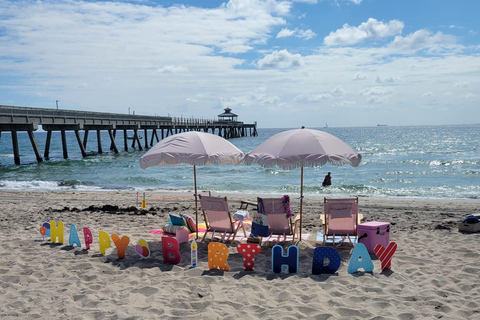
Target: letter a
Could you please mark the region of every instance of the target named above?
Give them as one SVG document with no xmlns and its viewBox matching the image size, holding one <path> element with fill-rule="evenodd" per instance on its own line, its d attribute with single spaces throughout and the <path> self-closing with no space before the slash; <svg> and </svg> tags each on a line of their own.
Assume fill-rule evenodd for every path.
<svg viewBox="0 0 480 320">
<path fill-rule="evenodd" d="M 99 231 L 99 243 L 100 253 L 103 255 L 105 255 L 107 247 L 108 248 L 110 248 L 111 244 L 110 238 L 108 234 L 104 231 Z"/>
<path fill-rule="evenodd" d="M 75 244 L 80 248 L 81 247 L 81 243 L 77 232 L 76 226 L 73 224 L 71 224 L 70 230 L 69 241 L 69 245 L 73 247 L 74 243 Z"/>
<path fill-rule="evenodd" d="M 283 247 L 279 245 L 275 245 L 272 249 L 272 272 L 277 273 L 281 273 L 283 266 L 287 266 L 287 273 L 298 273 L 299 255 L 299 250 L 297 246 L 293 245 L 288 247 L 286 256 L 283 253 Z"/>
<path fill-rule="evenodd" d="M 51 242 L 53 243 L 57 242 L 57 238 L 58 239 L 58 243 L 63 244 L 64 238 L 64 229 L 63 222 L 61 221 L 58 222 L 58 228 L 56 222 L 53 220 L 51 220 L 50 223 L 50 234 Z"/>
<path fill-rule="evenodd" d="M 164 263 L 168 263 L 176 265 L 176 264 L 180 263 L 181 259 L 181 255 L 179 251 L 179 245 L 178 241 L 174 238 L 170 237 L 162 237 L 162 247 L 163 253 Z"/>
<path fill-rule="evenodd" d="M 365 272 L 373 272 L 374 266 L 369 254 L 364 244 L 358 242 L 354 248 L 350 260 L 348 268 L 348 273 L 351 274 L 357 272 L 359 268 L 363 268 Z"/>
</svg>

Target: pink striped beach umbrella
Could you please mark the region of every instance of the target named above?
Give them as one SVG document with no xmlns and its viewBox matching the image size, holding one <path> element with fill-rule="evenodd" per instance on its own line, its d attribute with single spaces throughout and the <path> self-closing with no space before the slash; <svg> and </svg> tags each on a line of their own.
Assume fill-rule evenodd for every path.
<svg viewBox="0 0 480 320">
<path fill-rule="evenodd" d="M 303 167 L 317 167 L 322 166 L 328 163 L 339 166 L 345 164 L 349 164 L 354 167 L 358 166 L 362 158 L 362 156 L 340 139 L 328 133 L 322 131 L 302 128 L 281 132 L 269 138 L 246 155 L 244 161 L 248 165 L 255 163 L 259 164 L 264 167 L 270 167 L 277 166 L 283 169 L 291 170 L 300 167 L 301 171 L 300 210 L 300 239 L 301 241 L 302 225 L 303 197 Z"/>
<path fill-rule="evenodd" d="M 198 226 L 198 207 L 196 173 L 196 165 L 219 164 L 239 164 L 243 161 L 244 153 L 230 142 L 220 136 L 208 133 L 193 131 L 173 135 L 162 140 L 155 145 L 139 159 L 142 170 L 152 166 L 162 166 L 184 164 L 193 165 L 195 194 L 195 200 L 196 222 Z M 198 237 L 198 227 L 197 229 L 197 239 Z"/>
</svg>

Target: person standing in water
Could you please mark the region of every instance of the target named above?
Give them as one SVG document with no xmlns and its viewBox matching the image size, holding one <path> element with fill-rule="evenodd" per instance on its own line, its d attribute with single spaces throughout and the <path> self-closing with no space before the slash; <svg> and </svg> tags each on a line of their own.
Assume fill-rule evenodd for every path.
<svg viewBox="0 0 480 320">
<path fill-rule="evenodd" d="M 327 175 L 326 175 L 322 184 L 322 186 L 330 186 L 331 184 L 331 174 L 329 171 Z"/>
</svg>

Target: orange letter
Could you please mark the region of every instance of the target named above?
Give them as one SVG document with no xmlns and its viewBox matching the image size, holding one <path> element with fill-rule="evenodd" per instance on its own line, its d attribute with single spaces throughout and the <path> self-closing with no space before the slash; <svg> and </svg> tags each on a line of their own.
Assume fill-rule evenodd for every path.
<svg viewBox="0 0 480 320">
<path fill-rule="evenodd" d="M 127 248 L 130 241 L 128 237 L 126 236 L 124 236 L 120 239 L 118 235 L 116 234 L 112 234 L 111 237 L 117 249 L 117 254 L 119 258 L 123 259 L 125 258 L 125 254 L 126 248 Z"/>
<path fill-rule="evenodd" d="M 210 270 L 215 269 L 219 269 L 225 271 L 229 271 L 229 266 L 227 260 L 229 255 L 228 248 L 225 244 L 219 243 L 210 242 L 208 246 L 208 262 Z"/>
</svg>

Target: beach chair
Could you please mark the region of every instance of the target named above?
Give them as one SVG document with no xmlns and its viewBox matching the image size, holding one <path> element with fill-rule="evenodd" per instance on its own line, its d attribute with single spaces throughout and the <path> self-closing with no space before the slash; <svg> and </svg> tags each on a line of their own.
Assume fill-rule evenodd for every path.
<svg viewBox="0 0 480 320">
<path fill-rule="evenodd" d="M 359 222 L 358 211 L 358 197 L 355 198 L 341 199 L 330 199 L 324 198 L 324 215 L 322 220 L 323 222 L 323 246 L 328 239 L 332 239 L 334 244 L 335 244 L 336 237 L 340 237 L 339 245 L 348 241 L 353 244 L 352 238 L 357 238 L 357 226 Z"/>
<path fill-rule="evenodd" d="M 267 241 L 271 239 L 275 235 L 283 236 L 283 241 L 285 242 L 287 236 L 292 236 L 292 241 L 295 241 L 295 237 L 297 234 L 297 223 L 299 220 L 298 216 L 294 219 L 289 206 L 289 199 L 285 202 L 285 196 L 282 198 L 257 198 L 257 222 L 252 222 L 252 228 L 260 228 L 261 231 L 253 235 L 261 237 L 260 244 L 263 240 L 263 237 L 268 237 Z M 263 226 L 261 221 L 259 224 L 259 219 L 263 219 Z"/>
<path fill-rule="evenodd" d="M 233 236 L 230 242 L 232 244 L 239 229 L 242 228 L 246 238 L 247 235 L 242 221 L 235 222 L 229 210 L 228 202 L 226 197 L 215 197 L 198 195 L 199 197 L 206 227 L 205 233 L 201 241 L 203 242 L 208 232 L 212 233 L 211 239 L 213 240 L 216 232 L 224 233 L 220 241 L 224 242 L 227 234 Z"/>
</svg>

